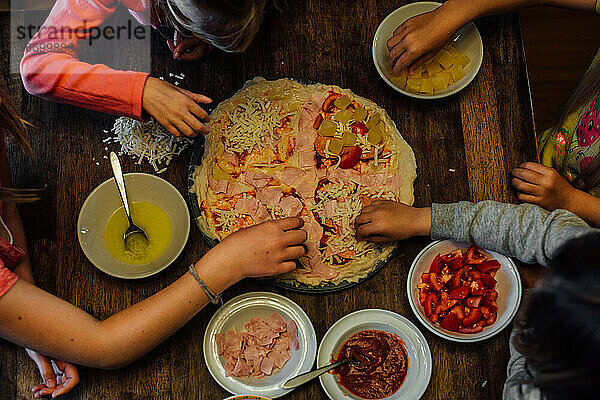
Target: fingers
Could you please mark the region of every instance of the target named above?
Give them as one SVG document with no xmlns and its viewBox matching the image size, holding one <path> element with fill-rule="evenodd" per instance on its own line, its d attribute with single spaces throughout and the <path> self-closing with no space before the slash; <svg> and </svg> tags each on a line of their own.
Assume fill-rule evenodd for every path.
<svg viewBox="0 0 600 400">
<path fill-rule="evenodd" d="M 288 231 L 301 228 L 304 224 L 304 222 L 301 218 L 295 217 L 289 217 L 281 219 L 275 221 L 283 231 Z"/>
<path fill-rule="evenodd" d="M 212 102 L 212 99 L 204 95 L 195 93 L 192 92 L 181 88 L 176 87 L 180 92 L 186 95 L 196 102 L 199 103 L 207 104 Z"/>
<path fill-rule="evenodd" d="M 418 58 L 409 65 L 408 70 L 408 74 L 410 75 L 414 72 L 417 67 L 421 65 L 426 61 L 432 57 L 429 53 Z"/>
<path fill-rule="evenodd" d="M 296 262 L 292 261 L 285 261 L 280 264 L 280 273 L 287 273 L 292 271 L 296 269 L 297 265 Z"/>
<path fill-rule="evenodd" d="M 284 251 L 284 260 L 288 261 L 289 260 L 295 260 L 300 258 L 301 257 L 306 255 L 306 248 L 303 246 L 295 246 L 291 247 L 287 247 Z"/>
<path fill-rule="evenodd" d="M 406 68 L 417 58 L 416 55 L 408 51 L 405 51 L 397 60 L 394 65 L 392 70 L 392 74 L 394 75 L 398 75 L 402 70 Z"/>
<path fill-rule="evenodd" d="M 371 223 L 365 223 L 367 224 L 360 225 L 356 230 L 356 234 L 357 238 L 361 239 L 368 236 L 375 235 L 379 234 L 380 233 L 377 228 L 375 224 Z"/>
<path fill-rule="evenodd" d="M 362 238 L 363 240 L 376 243 L 384 243 L 393 241 L 394 240 L 386 236 L 380 235 L 372 235 L 370 236 L 369 236 Z"/>
<path fill-rule="evenodd" d="M 543 177 L 543 175 L 536 171 L 529 169 L 525 169 L 521 167 L 513 169 L 512 174 L 513 176 L 522 180 L 532 183 L 539 183 Z"/>
<path fill-rule="evenodd" d="M 400 56 L 401 57 L 406 51 L 406 46 L 401 43 L 399 43 L 390 51 L 389 58 L 389 66 L 393 66 Z"/>
<path fill-rule="evenodd" d="M 52 395 L 55 389 L 45 388 L 44 388 L 40 390 L 36 392 L 35 391 L 34 397 L 36 398 L 40 398 Z"/>
<path fill-rule="evenodd" d="M 527 194 L 538 195 L 540 190 L 539 186 L 530 183 L 522 180 L 518 178 L 513 178 L 512 181 L 513 186 L 520 192 L 526 193 Z"/>
<path fill-rule="evenodd" d="M 522 202 L 534 204 L 539 205 L 539 198 L 535 196 L 532 195 L 519 192 L 517 195 L 518 199 Z"/>
<path fill-rule="evenodd" d="M 287 246 L 291 246 L 300 244 L 304 243 L 307 239 L 308 235 L 306 231 L 301 229 L 297 229 L 295 230 L 291 230 L 286 232 L 285 235 L 284 244 Z"/>
<path fill-rule="evenodd" d="M 553 170 L 552 168 L 538 163 L 532 162 L 523 162 L 519 167 L 519 168 L 526 169 L 536 172 L 543 175 L 544 174 L 548 172 Z"/>
<path fill-rule="evenodd" d="M 52 365 L 51 361 L 47 356 L 39 355 L 35 361 L 38 367 L 40 373 L 43 379 L 44 385 L 48 388 L 54 388 L 57 384 L 55 372 Z"/>
<path fill-rule="evenodd" d="M 363 211 L 356 217 L 354 225 L 356 229 L 357 228 L 361 225 L 369 223 L 371 220 L 370 214 L 369 216 L 368 214 L 368 210 L 367 212 L 364 208 Z"/>
</svg>

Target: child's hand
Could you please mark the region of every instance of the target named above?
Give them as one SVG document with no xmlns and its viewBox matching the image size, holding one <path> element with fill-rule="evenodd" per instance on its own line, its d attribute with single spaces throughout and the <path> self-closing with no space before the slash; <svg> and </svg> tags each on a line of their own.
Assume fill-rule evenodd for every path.
<svg viewBox="0 0 600 400">
<path fill-rule="evenodd" d="M 557 209 L 569 209 L 569 204 L 577 189 L 573 188 L 566 179 L 561 176 L 555 169 L 537 163 L 529 162 L 525 162 L 513 170 L 513 175 L 512 184 L 518 191 L 517 197 L 522 201 L 538 205 L 550 211 Z"/>
<path fill-rule="evenodd" d="M 388 40 L 387 45 L 390 52 L 389 63 L 393 75 L 398 75 L 403 69 L 408 68 L 412 72 L 413 69 L 435 55 L 452 37 L 456 29 L 448 23 L 447 15 L 442 15 L 442 7 L 433 11 L 412 17 L 396 28 L 392 37 Z"/>
<path fill-rule="evenodd" d="M 181 136 L 196 137 L 198 133 L 205 134 L 209 134 L 210 130 L 204 123 L 210 122 L 208 114 L 198 103 L 211 103 L 211 99 L 203 95 L 190 92 L 157 78 L 149 77 L 146 82 L 143 92 L 142 106 L 146 112 L 175 136 Z"/>
<path fill-rule="evenodd" d="M 300 218 L 292 217 L 267 222 L 239 230 L 227 237 L 206 255 L 214 256 L 214 262 L 230 269 L 230 273 L 240 279 L 247 277 L 259 277 L 277 275 L 289 272 L 296 268 L 295 260 L 306 254 L 306 249 L 302 244 L 307 240 L 307 232 L 301 229 L 304 223 Z"/>
<path fill-rule="evenodd" d="M 431 228 L 431 208 L 414 208 L 395 201 L 383 200 L 378 200 L 365 207 L 355 221 L 356 235 L 358 240 L 363 240 L 381 243 L 406 239 L 414 236 L 425 235 L 429 235 Z"/>
<path fill-rule="evenodd" d="M 53 398 L 63 395 L 71 391 L 79 382 L 79 376 L 77 368 L 75 365 L 59 360 L 53 360 L 30 349 L 26 349 L 29 356 L 34 360 L 43 379 L 43 383 L 32 388 L 35 398 L 39 398 L 49 396 Z"/>
</svg>

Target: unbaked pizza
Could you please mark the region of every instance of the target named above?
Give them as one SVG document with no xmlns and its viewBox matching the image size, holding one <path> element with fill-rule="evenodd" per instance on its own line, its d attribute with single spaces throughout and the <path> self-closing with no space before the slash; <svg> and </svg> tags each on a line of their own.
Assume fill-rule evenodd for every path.
<svg viewBox="0 0 600 400">
<path fill-rule="evenodd" d="M 213 239 L 221 240 L 239 229 L 270 220 L 291 216 L 301 216 L 308 234 L 307 255 L 300 260 L 297 270 L 277 278 L 290 283 L 301 283 L 312 286 L 357 281 L 367 276 L 380 260 L 388 259 L 395 245 L 357 241 L 353 224 L 363 207 L 376 199 L 390 199 L 411 205 L 413 201 L 413 183 L 416 176 L 416 165 L 413 151 L 404 140 L 385 111 L 374 103 L 340 87 L 321 84 L 306 85 L 287 79 L 272 81 L 256 78 L 232 97 L 218 105 L 211 115 L 211 133 L 207 136 L 201 165 L 197 167 L 192 190 L 196 192 L 201 212 L 198 223 L 204 234 Z"/>
</svg>

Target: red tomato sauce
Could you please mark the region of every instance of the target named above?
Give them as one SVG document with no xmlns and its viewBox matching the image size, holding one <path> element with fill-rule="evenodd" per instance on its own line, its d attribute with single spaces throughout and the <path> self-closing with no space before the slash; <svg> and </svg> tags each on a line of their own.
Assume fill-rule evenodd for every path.
<svg viewBox="0 0 600 400">
<path fill-rule="evenodd" d="M 352 335 L 342 346 L 337 354 L 336 361 L 352 357 L 360 361 L 356 363 L 348 363 L 337 368 L 332 372 L 337 375 L 340 384 L 354 395 L 364 399 L 381 399 L 392 395 L 400 388 L 404 381 L 408 370 L 408 356 L 402 340 L 395 335 L 377 330 L 365 330 Z"/>
</svg>

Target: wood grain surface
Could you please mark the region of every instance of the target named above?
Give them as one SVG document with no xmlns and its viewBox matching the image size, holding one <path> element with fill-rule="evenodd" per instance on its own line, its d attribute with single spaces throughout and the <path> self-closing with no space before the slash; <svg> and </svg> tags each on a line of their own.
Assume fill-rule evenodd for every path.
<svg viewBox="0 0 600 400">
<path fill-rule="evenodd" d="M 516 197 L 510 186 L 510 170 L 524 160 L 536 160 L 531 102 L 518 16 L 513 14 L 476 21 L 484 42 L 484 61 L 480 73 L 466 89 L 453 97 L 430 101 L 417 100 L 395 93 L 378 75 L 371 58 L 371 44 L 376 28 L 386 15 L 404 3 L 379 0 L 348 1 L 307 0 L 290 2 L 287 11 L 269 10 L 256 40 L 244 54 L 236 55 L 216 51 L 200 63 L 175 62 L 160 35 L 153 36 L 152 75 L 168 77 L 170 72 L 187 74 L 181 86 L 222 101 L 253 77 L 298 77 L 348 88 L 385 108 L 415 152 L 419 170 L 415 188 L 416 205 L 423 206 L 436 202 L 490 199 L 515 202 Z M 31 135 L 35 156 L 25 158 L 12 143 L 8 149 L 15 185 L 22 187 L 47 187 L 48 197 L 40 203 L 21 207 L 38 286 L 102 319 L 157 292 L 185 273 L 188 265 L 208 250 L 194 225 L 185 251 L 173 265 L 152 278 L 127 282 L 103 274 L 86 259 L 78 243 L 76 229 L 79 209 L 92 189 L 111 176 L 103 140 L 115 117 L 46 101 L 26 93 L 17 74 L 8 74 L 8 14 L 0 14 L 0 66 L 10 90 L 25 116 L 39 128 Z M 294 293 L 270 287 L 253 280 L 244 280 L 225 292 L 225 300 L 248 291 L 267 290 L 283 294 L 299 304 L 311 318 L 319 341 L 333 323 L 350 312 L 366 308 L 384 308 L 403 315 L 415 323 L 425 335 L 433 355 L 433 374 L 424 399 L 500 399 L 508 356 L 509 328 L 484 343 L 465 345 L 440 339 L 421 326 L 410 309 L 405 288 L 408 268 L 419 251 L 430 241 L 426 237 L 401 242 L 396 256 L 378 275 L 356 287 L 338 293 L 318 296 Z M 108 371 L 80 368 L 81 384 L 64 399 L 223 399 L 228 394 L 215 383 L 204 364 L 202 346 L 203 332 L 216 307 L 211 305 L 204 309 L 183 328 L 143 358 L 121 370 Z M 1 399 L 32 399 L 30 388 L 41 381 L 34 365 L 21 348 L 0 340 Z M 189 153 L 184 151 L 163 176 L 186 194 Z M 286 398 L 304 400 L 326 398 L 317 381 L 294 391 Z M 116 48 L 115 67 L 134 69 L 142 62 L 124 48 Z M 123 161 L 125 171 L 153 172 L 149 165 L 139 165 L 127 157 Z"/>
</svg>

